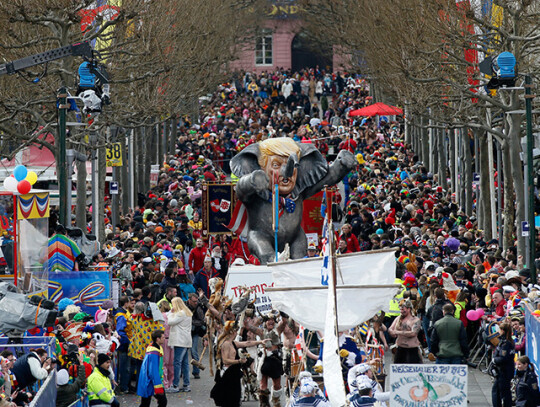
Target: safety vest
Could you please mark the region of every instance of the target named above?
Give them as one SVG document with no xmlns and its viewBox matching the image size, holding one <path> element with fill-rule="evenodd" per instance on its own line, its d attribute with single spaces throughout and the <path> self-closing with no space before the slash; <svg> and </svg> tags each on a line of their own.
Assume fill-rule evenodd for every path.
<svg viewBox="0 0 540 407">
<path fill-rule="evenodd" d="M 386 316 L 392 317 L 396 317 L 400 315 L 399 302 L 403 299 L 403 295 L 406 290 L 406 288 L 404 288 L 390 301 L 389 310 L 386 314 Z M 403 280 L 396 278 L 394 282 L 394 284 L 398 284 L 403 285 Z"/>
<path fill-rule="evenodd" d="M 105 404 L 109 404 L 113 401 L 114 397 L 114 393 L 112 389 L 112 385 L 110 379 L 104 376 L 96 366 L 93 373 L 89 376 L 87 385 L 88 397 L 91 405 L 93 400 L 101 400 Z"/>
</svg>

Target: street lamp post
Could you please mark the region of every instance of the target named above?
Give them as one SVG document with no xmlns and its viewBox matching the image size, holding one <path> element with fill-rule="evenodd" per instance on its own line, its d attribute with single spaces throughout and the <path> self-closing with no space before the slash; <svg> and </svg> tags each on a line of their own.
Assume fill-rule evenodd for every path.
<svg viewBox="0 0 540 407">
<path fill-rule="evenodd" d="M 57 145 L 58 171 L 58 183 L 59 187 L 58 191 L 59 195 L 59 223 L 66 226 L 71 226 L 67 223 L 68 219 L 67 196 L 67 178 L 66 145 L 66 114 L 68 106 L 67 101 L 67 90 L 65 87 L 61 87 L 58 92 L 58 141 Z"/>
<path fill-rule="evenodd" d="M 533 154 L 534 143 L 532 131 L 532 100 L 534 96 L 531 91 L 532 83 L 530 75 L 525 75 L 525 102 L 526 124 L 527 152 L 527 160 L 528 164 L 527 169 L 528 204 L 529 208 L 528 214 L 529 232 L 529 249 L 527 263 L 528 264 L 531 276 L 531 283 L 536 284 L 535 249 L 536 232 L 535 225 L 535 194 L 534 177 Z"/>
</svg>

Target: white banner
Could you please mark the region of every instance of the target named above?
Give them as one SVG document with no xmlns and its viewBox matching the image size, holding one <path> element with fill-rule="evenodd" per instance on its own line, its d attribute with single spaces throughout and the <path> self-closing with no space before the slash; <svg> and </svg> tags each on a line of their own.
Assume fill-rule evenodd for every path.
<svg viewBox="0 0 540 407">
<path fill-rule="evenodd" d="M 327 293 L 327 298 L 325 322 L 324 336 L 323 359 L 323 374 L 325 390 L 327 391 L 329 401 L 332 407 L 340 407 L 346 405 L 346 396 L 342 372 L 340 357 L 338 353 L 339 349 L 338 342 L 338 332 L 336 332 L 336 320 L 335 297 L 333 288 L 333 273 L 329 273 L 328 283 L 330 288 L 322 291 Z M 329 259 L 329 268 L 332 269 L 332 256 Z"/>
<path fill-rule="evenodd" d="M 390 369 L 390 388 L 391 394 L 390 407 L 405 407 L 467 406 L 468 365 L 453 365 L 391 364 Z"/>
<path fill-rule="evenodd" d="M 399 290 L 395 287 L 371 288 L 339 288 L 344 285 L 394 285 L 396 263 L 394 251 L 372 253 L 368 252 L 337 256 L 337 303 L 339 330 L 343 331 L 354 327 L 373 317 L 380 310 L 388 311 L 390 301 Z M 288 314 L 296 321 L 311 330 L 324 331 L 327 299 L 327 289 L 309 290 L 275 291 L 269 293 L 275 308 Z M 273 264 L 269 265 L 276 287 L 321 287 L 321 268 L 323 257 L 318 258 L 302 260 Z"/>
<path fill-rule="evenodd" d="M 265 266 L 245 265 L 247 266 L 233 266 L 230 268 L 226 279 L 224 293 L 231 299 L 236 300 L 242 295 L 244 286 L 245 287 L 254 289 L 254 294 L 256 297 L 255 306 L 257 311 L 264 315 L 272 310 L 272 302 L 265 289 L 274 286 L 271 270 Z"/>
</svg>

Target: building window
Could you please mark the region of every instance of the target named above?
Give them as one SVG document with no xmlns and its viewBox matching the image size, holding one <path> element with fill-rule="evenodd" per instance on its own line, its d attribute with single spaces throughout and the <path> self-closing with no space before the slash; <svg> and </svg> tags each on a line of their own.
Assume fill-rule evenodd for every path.
<svg viewBox="0 0 540 407">
<path fill-rule="evenodd" d="M 270 30 L 263 30 L 256 40 L 255 55 L 255 61 L 256 65 L 272 65 L 273 63 L 272 40 L 273 39 L 272 34 Z"/>
</svg>

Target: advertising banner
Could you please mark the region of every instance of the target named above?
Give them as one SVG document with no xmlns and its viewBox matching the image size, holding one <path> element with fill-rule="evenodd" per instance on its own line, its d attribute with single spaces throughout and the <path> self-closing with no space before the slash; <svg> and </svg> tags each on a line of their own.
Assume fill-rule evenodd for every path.
<svg viewBox="0 0 540 407">
<path fill-rule="evenodd" d="M 205 184 L 203 188 L 202 204 L 203 210 L 203 234 L 228 234 L 232 232 L 225 226 L 230 224 L 232 213 L 232 204 L 234 201 L 234 188 L 233 184 Z"/>
<path fill-rule="evenodd" d="M 244 293 L 246 289 L 252 289 L 251 299 L 256 298 L 254 305 L 257 311 L 264 315 L 271 311 L 272 307 L 271 301 L 269 296 L 265 291 L 266 288 L 273 287 L 274 283 L 272 278 L 272 274 L 269 268 L 264 266 L 245 265 L 247 266 L 234 266 L 230 268 L 226 280 L 224 294 L 231 299 L 236 300 Z"/>
<path fill-rule="evenodd" d="M 466 365 L 446 365 L 394 364 L 390 366 L 390 389 L 391 393 L 390 402 L 390 407 L 400 407 L 405 406 L 410 407 L 463 406 L 467 406 L 468 369 Z"/>
<path fill-rule="evenodd" d="M 525 309 L 525 318 L 526 340 L 526 354 L 529 358 L 536 372 L 540 372 L 540 348 L 540 319 L 534 316 L 530 307 L 529 304 L 526 304 Z"/>
<path fill-rule="evenodd" d="M 111 286 L 112 282 L 111 275 L 108 271 L 74 271 L 72 272 L 53 272 L 49 274 L 49 299 L 56 303 L 63 298 L 70 298 L 74 301 L 76 305 L 80 306 L 82 311 L 88 313 L 93 316 L 103 302 L 111 299 Z"/>
</svg>

